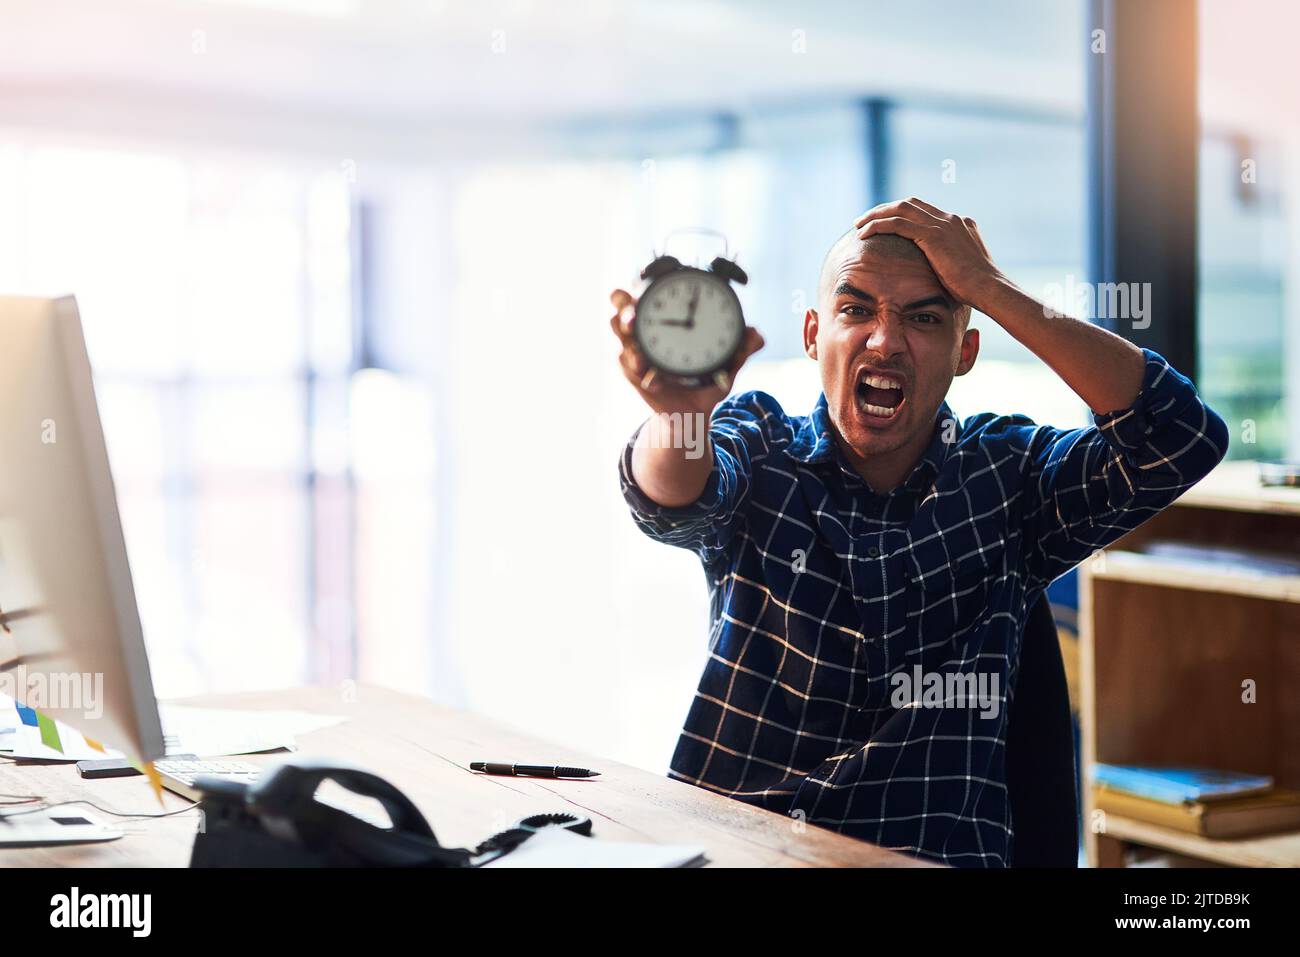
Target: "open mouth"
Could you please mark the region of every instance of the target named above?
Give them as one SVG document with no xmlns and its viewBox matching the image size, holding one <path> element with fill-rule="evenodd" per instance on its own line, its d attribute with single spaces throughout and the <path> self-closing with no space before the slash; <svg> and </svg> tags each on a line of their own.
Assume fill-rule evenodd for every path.
<svg viewBox="0 0 1300 957">
<path fill-rule="evenodd" d="M 856 400 L 859 411 L 868 416 L 879 419 L 886 420 L 895 416 L 906 398 L 902 380 L 863 369 L 859 372 L 856 385 Z"/>
</svg>

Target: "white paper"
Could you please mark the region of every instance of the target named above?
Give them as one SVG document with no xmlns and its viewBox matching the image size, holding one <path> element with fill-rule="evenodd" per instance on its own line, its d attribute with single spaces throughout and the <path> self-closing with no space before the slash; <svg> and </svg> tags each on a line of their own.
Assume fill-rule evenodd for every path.
<svg viewBox="0 0 1300 957">
<path fill-rule="evenodd" d="M 56 750 L 46 745 L 42 740 L 39 727 L 24 724 L 18 716 L 17 705 L 14 698 L 0 693 L 0 726 L 7 730 L 0 731 L 0 753 L 9 758 L 52 761 L 69 761 L 110 759 L 123 757 L 122 752 L 106 747 L 99 749 L 91 747 L 80 732 L 61 721 L 54 722 L 62 750 Z"/>
<path fill-rule="evenodd" d="M 0 751 L 6 758 L 63 762 L 74 762 L 84 760 L 106 760 L 124 758 L 124 753 L 105 746 L 101 751 L 90 747 L 81 736 L 65 726 L 59 725 L 61 750 L 50 748 L 41 741 L 36 728 L 4 736 L 7 740 Z"/>
<path fill-rule="evenodd" d="M 346 717 L 291 710 L 264 711 L 204 708 L 167 704 L 162 704 L 159 709 L 168 754 L 193 754 L 199 757 L 214 757 L 257 753 L 282 749 L 296 750 L 296 736 L 342 723 Z"/>
<path fill-rule="evenodd" d="M 296 748 L 296 736 L 342 723 L 346 717 L 293 710 L 266 711 L 204 708 L 165 704 L 159 707 L 168 755 L 193 754 L 199 757 L 217 757 Z M 18 716 L 14 698 L 0 693 L 0 751 L 5 757 L 70 762 L 124 757 L 123 752 L 105 746 L 103 750 L 93 749 L 79 731 L 59 720 L 55 723 L 63 750 L 55 750 L 42 743 L 39 728 L 23 724 Z"/>
<path fill-rule="evenodd" d="M 617 842 L 582 836 L 563 828 L 551 827 L 539 831 L 514 850 L 483 866 L 506 868 L 672 868 L 689 866 L 703 862 L 704 849 L 697 847 Z"/>
</svg>

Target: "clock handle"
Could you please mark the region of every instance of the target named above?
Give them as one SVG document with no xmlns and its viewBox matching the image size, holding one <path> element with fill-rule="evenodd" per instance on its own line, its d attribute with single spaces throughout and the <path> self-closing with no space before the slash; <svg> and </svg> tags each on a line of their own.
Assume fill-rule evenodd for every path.
<svg viewBox="0 0 1300 957">
<path fill-rule="evenodd" d="M 733 261 L 717 256 L 712 262 L 710 268 L 712 272 L 727 280 L 740 285 L 746 284 L 748 277 L 744 270 Z"/>
<path fill-rule="evenodd" d="M 672 256 L 664 255 L 658 257 L 642 269 L 640 276 L 641 280 L 652 280 L 682 268 L 680 261 Z"/>
</svg>

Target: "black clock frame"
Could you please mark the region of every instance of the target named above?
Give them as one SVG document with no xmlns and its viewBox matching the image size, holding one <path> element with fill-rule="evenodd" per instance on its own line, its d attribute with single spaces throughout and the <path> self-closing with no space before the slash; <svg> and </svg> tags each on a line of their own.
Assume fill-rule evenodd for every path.
<svg viewBox="0 0 1300 957">
<path fill-rule="evenodd" d="M 745 316 L 742 307 L 732 283 L 746 284 L 747 274 L 732 261 L 719 257 L 713 260 L 708 270 L 684 266 L 673 256 L 660 256 L 642 270 L 641 277 L 651 281 L 640 297 L 642 301 L 652 295 L 656 285 L 666 278 L 684 273 L 695 273 L 712 281 L 718 281 L 731 297 L 735 305 L 741 326 L 741 333 L 734 348 L 724 359 L 703 371 L 687 370 L 650 363 L 656 374 L 665 375 L 680 387 L 695 388 L 710 384 L 719 371 L 729 369 L 744 343 Z M 637 346 L 648 359 L 649 355 L 639 323 L 634 322 L 632 331 Z"/>
</svg>

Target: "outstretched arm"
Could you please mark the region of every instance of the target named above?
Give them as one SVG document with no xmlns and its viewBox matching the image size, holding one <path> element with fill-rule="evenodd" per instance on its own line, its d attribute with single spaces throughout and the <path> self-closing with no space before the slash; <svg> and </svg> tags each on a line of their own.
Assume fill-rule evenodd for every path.
<svg viewBox="0 0 1300 957">
<path fill-rule="evenodd" d="M 714 468 L 713 443 L 705 440 L 703 450 L 687 447 L 683 440 L 683 432 L 707 438 L 711 413 L 726 396 L 736 374 L 746 360 L 763 346 L 762 336 L 752 327 L 746 327 L 744 342 L 726 377 L 726 386 L 714 385 L 693 389 L 674 386 L 650 374 L 650 367 L 638 349 L 632 334 L 636 302 L 628 292 L 618 289 L 610 297 L 617 311 L 609 323 L 621 346 L 619 361 L 625 376 L 653 413 L 639 432 L 632 456 L 631 469 L 634 482 L 648 498 L 658 505 L 670 508 L 686 506 L 696 501 L 704 490 Z"/>
</svg>

